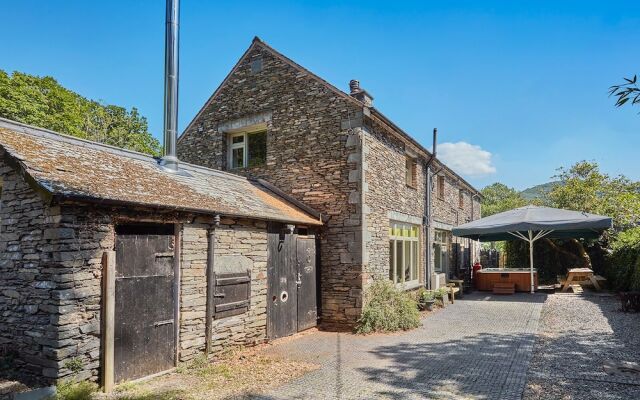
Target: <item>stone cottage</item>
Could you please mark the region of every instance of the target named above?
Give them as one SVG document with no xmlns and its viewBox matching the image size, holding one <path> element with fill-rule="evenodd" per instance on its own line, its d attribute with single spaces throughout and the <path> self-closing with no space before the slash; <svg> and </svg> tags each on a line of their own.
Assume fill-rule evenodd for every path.
<svg viewBox="0 0 640 400">
<path fill-rule="evenodd" d="M 4 373 L 16 373 L 39 383 L 47 383 L 74 373 L 78 378 L 99 379 L 106 385 L 163 371 L 202 352 L 214 352 L 223 346 L 254 344 L 316 325 L 316 270 L 315 233 L 322 224 L 323 215 L 264 181 L 180 162 L 179 172 L 167 172 L 150 156 L 103 145 L 0 119 L 0 354 Z"/>
<path fill-rule="evenodd" d="M 278 52 L 256 37 L 250 46 L 192 121 L 178 140 L 178 157 L 191 163 L 271 182 L 284 192 L 320 212 L 327 218 L 319 234 L 320 242 L 319 270 L 321 322 L 328 327 L 351 326 L 360 316 L 366 287 L 375 278 L 389 279 L 406 290 L 422 286 L 439 286 L 446 277 L 461 276 L 475 257 L 472 242 L 451 237 L 452 227 L 480 217 L 480 193 L 373 106 L 373 97 L 354 80 L 350 82 L 350 94 L 345 93 Z"/>
</svg>

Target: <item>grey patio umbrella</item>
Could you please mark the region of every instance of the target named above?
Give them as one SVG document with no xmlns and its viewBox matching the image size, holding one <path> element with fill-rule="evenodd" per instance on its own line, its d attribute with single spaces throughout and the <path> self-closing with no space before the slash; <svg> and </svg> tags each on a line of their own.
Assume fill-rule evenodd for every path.
<svg viewBox="0 0 640 400">
<path fill-rule="evenodd" d="M 546 207 L 532 206 L 526 206 L 483 218 L 464 224 L 452 229 L 452 235 L 486 242 L 490 241 L 513 240 L 517 238 L 524 240 L 529 243 L 531 278 L 531 293 L 534 293 L 533 260 L 533 245 L 535 241 L 544 237 L 551 238 L 596 238 L 605 230 L 612 226 L 612 218 L 583 212 Z"/>
</svg>

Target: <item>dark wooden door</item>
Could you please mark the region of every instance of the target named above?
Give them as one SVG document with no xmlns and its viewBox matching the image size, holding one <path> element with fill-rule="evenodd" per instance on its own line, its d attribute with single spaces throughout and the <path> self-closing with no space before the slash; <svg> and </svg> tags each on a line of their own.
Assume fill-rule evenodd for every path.
<svg viewBox="0 0 640 400">
<path fill-rule="evenodd" d="M 268 242 L 268 314 L 267 332 L 270 338 L 277 338 L 287 336 L 297 332 L 297 283 L 295 234 L 269 233 Z"/>
<path fill-rule="evenodd" d="M 267 333 L 270 338 L 277 338 L 287 336 L 316 325 L 317 319 L 316 274 L 316 262 L 315 241 L 314 237 L 300 237 L 295 234 L 285 234 L 279 229 L 271 229 L 268 238 L 268 264 L 267 268 L 268 280 Z"/>
<path fill-rule="evenodd" d="M 317 320 L 316 287 L 316 262 L 315 237 L 298 237 L 296 241 L 297 251 L 297 282 L 298 286 L 297 291 L 298 295 L 297 304 L 297 330 L 301 331 L 316 326 Z"/>
<path fill-rule="evenodd" d="M 115 369 L 115 382 L 130 380 L 146 376 L 172 368 L 175 360 L 174 315 L 175 296 L 174 291 L 174 229 L 172 225 L 132 225 L 118 227 L 116 231 L 115 333 L 114 347 Z"/>
</svg>

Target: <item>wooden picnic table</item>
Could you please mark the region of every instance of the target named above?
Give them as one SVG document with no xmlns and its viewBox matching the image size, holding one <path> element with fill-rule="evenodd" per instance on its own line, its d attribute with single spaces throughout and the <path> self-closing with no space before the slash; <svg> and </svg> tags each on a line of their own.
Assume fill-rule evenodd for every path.
<svg viewBox="0 0 640 400">
<path fill-rule="evenodd" d="M 573 285 L 593 285 L 596 290 L 600 292 L 601 288 L 599 282 L 605 279 L 594 274 L 593 270 L 586 268 L 574 268 L 568 270 L 567 277 L 562 286 L 562 291 L 565 292 Z"/>
</svg>

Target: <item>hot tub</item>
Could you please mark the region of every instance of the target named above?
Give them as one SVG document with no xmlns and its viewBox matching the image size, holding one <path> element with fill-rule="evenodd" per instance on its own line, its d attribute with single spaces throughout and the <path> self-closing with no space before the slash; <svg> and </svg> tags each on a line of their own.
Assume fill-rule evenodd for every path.
<svg viewBox="0 0 640 400">
<path fill-rule="evenodd" d="M 530 278 L 530 269 L 526 268 L 485 268 L 477 271 L 473 278 L 476 289 L 483 291 L 492 291 L 494 283 L 511 283 L 515 284 L 515 291 L 529 292 L 531 283 Z M 534 287 L 537 288 L 538 284 L 538 279 L 537 272 L 534 268 Z"/>
</svg>

